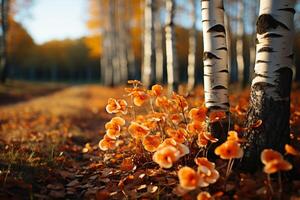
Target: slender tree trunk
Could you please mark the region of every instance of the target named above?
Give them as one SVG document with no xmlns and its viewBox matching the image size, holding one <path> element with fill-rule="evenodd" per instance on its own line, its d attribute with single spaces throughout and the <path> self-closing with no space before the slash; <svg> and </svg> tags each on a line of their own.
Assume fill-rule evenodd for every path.
<svg viewBox="0 0 300 200">
<path fill-rule="evenodd" d="M 244 86 L 245 84 L 245 79 L 244 74 L 245 70 L 244 57 L 243 55 L 244 51 L 243 52 L 244 46 L 243 42 L 244 30 L 244 24 L 243 20 L 244 10 L 244 1 L 242 0 L 238 0 L 237 3 L 238 3 L 237 12 L 237 32 L 236 51 L 237 60 L 238 78 L 239 82 L 241 86 Z"/>
<path fill-rule="evenodd" d="M 249 52 L 249 61 L 250 59 L 249 66 L 249 80 L 252 80 L 254 76 L 254 68 L 251 66 L 254 66 L 255 62 L 255 55 L 256 57 L 255 50 L 255 29 L 254 27 L 252 32 L 251 30 L 250 36 L 249 47 L 250 45 Z M 258 0 L 253 0 L 255 1 L 251 1 L 251 7 L 249 11 L 250 13 L 251 22 L 251 26 L 255 27 L 256 18 L 257 14 L 257 8 Z"/>
<path fill-rule="evenodd" d="M 125 29 L 127 21 L 130 21 L 128 20 L 127 20 L 125 15 L 126 3 L 125 1 L 117 1 L 117 7 L 118 9 L 116 13 L 119 15 L 117 15 L 118 29 L 117 33 L 118 41 L 118 49 L 117 47 L 119 60 L 120 75 L 121 83 L 126 83 L 126 82 L 128 78 L 128 68 L 127 51 L 126 47 L 127 45 L 127 41 L 130 36 L 126 34 L 126 30 Z"/>
<path fill-rule="evenodd" d="M 196 24 L 197 19 L 196 10 L 196 0 L 191 0 L 192 4 L 192 14 L 191 12 L 192 19 L 192 27 L 190 31 L 189 40 L 189 46 L 188 65 L 188 82 L 187 87 L 189 92 L 190 92 L 194 89 L 195 83 L 195 76 L 196 54 L 197 35 Z"/>
<path fill-rule="evenodd" d="M 177 57 L 175 43 L 174 23 L 175 7 L 175 0 L 166 0 L 166 8 L 167 12 L 166 21 L 165 33 L 166 43 L 166 50 L 167 70 L 167 74 L 168 86 L 170 90 L 177 90 L 179 82 L 179 66 L 177 61 Z"/>
<path fill-rule="evenodd" d="M 118 0 L 110 0 L 109 4 L 110 10 L 111 26 L 111 38 L 112 52 L 111 51 L 112 66 L 113 70 L 112 68 L 113 73 L 112 80 L 112 85 L 114 86 L 118 85 L 121 81 L 121 76 L 119 59 L 118 54 L 118 42 L 117 23 L 117 15 L 116 17 L 117 11 L 116 13 L 117 9 L 116 1 Z"/>
<path fill-rule="evenodd" d="M 156 65 L 155 63 L 156 71 L 156 80 L 158 83 L 162 83 L 163 81 L 163 45 L 162 30 L 162 26 L 160 16 L 160 9 L 159 0 L 155 0 L 155 18 L 154 22 L 155 36 L 155 57 Z"/>
<path fill-rule="evenodd" d="M 153 9 L 154 11 L 153 5 L 153 1 L 151 0 L 146 0 L 145 3 L 144 21 L 145 25 L 144 40 L 144 58 L 143 62 L 142 79 L 143 84 L 147 87 L 148 87 L 154 82 L 155 72 L 155 59 L 154 40 L 154 36 L 153 15 Z"/>
<path fill-rule="evenodd" d="M 0 54 L 0 81 L 4 84 L 7 78 L 8 71 L 7 54 L 7 37 L 8 23 L 9 5 L 9 0 L 1 0 L 1 31 L 2 33 L 1 37 Z"/>
<path fill-rule="evenodd" d="M 294 35 L 293 26 L 294 8 L 295 0 L 260 0 L 260 7 L 259 16 L 257 22 L 257 40 L 256 51 L 255 76 L 252 81 L 250 103 L 246 125 L 248 129 L 245 135 L 248 140 L 244 157 L 244 162 L 246 167 L 251 170 L 256 168 L 259 161 L 261 151 L 266 148 L 271 148 L 282 152 L 285 144 L 289 142 L 289 137 L 290 131 L 289 127 L 290 105 L 290 97 L 292 74 L 291 68 L 293 64 L 293 41 Z M 262 120 L 262 125 L 257 128 L 252 127 L 258 120 Z"/>
<path fill-rule="evenodd" d="M 226 40 L 226 34 L 224 26 L 224 13 L 223 0 L 202 0 L 202 11 L 203 33 L 204 55 L 203 54 L 204 68 L 204 82 L 205 104 L 207 108 L 211 111 L 217 110 L 228 111 L 229 107 L 228 94 L 228 67 L 227 60 L 228 58 Z"/>
</svg>

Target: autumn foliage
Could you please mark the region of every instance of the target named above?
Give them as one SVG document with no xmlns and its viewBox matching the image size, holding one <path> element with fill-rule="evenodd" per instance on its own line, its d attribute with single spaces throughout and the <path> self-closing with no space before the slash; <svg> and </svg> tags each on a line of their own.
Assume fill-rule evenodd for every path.
<svg viewBox="0 0 300 200">
<path fill-rule="evenodd" d="M 124 99 L 109 99 L 106 108 L 108 113 L 114 114 L 112 120 L 105 125 L 106 133 L 99 143 L 99 148 L 110 153 L 124 151 L 128 152 L 128 159 L 132 161 L 131 165 L 137 168 L 142 167 L 146 164 L 154 167 L 157 166 L 158 171 L 165 169 L 172 171 L 177 171 L 178 185 L 173 187 L 173 191 L 177 196 L 197 195 L 197 199 L 211 199 L 223 196 L 224 192 L 228 190 L 227 185 L 230 180 L 236 180 L 237 172 L 233 173 L 235 160 L 238 164 L 244 156 L 244 146 L 247 142 L 247 138 L 241 137 L 239 133 L 246 129 L 237 123 L 233 126 L 235 130 L 229 130 L 227 140 L 222 143 L 220 143 L 217 138 L 210 133 L 208 127 L 208 122 L 218 122 L 226 117 L 225 112 L 218 112 L 208 113 L 208 109 L 204 105 L 191 101 L 191 98 L 180 95 L 174 92 L 170 95 L 166 95 L 162 86 L 158 85 L 154 85 L 150 90 L 143 88 L 142 83 L 138 81 L 128 81 L 130 87 L 125 89 Z M 261 155 L 261 160 L 264 165 L 263 170 L 267 175 L 283 171 L 288 171 L 292 169 L 292 164 L 285 160 L 280 153 L 270 149 L 265 149 Z M 246 110 L 240 104 L 235 107 L 233 118 L 243 114 Z M 295 156 L 299 156 L 299 151 L 287 143 L 286 148 L 287 153 Z M 269 183 L 265 188 L 268 195 L 276 195 L 270 187 L 271 183 L 269 178 Z M 259 128 L 263 122 L 259 119 L 251 128 Z M 212 144 L 218 142 L 218 146 L 212 149 Z M 282 185 L 278 185 L 280 193 L 282 196 Z M 215 156 L 209 156 L 208 152 L 214 152 Z M 217 187 L 221 192 L 215 191 Z M 201 190 L 205 187 L 205 193 Z M 214 191 L 213 195 L 208 191 Z M 216 160 L 217 155 L 220 159 Z M 245 176 L 246 179 L 250 177 Z"/>
</svg>

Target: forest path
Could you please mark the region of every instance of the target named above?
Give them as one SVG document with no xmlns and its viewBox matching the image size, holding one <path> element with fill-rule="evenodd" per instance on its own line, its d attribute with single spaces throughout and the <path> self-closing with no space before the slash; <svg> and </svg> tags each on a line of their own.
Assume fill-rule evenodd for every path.
<svg viewBox="0 0 300 200">
<path fill-rule="evenodd" d="M 90 190 L 93 196 L 103 183 L 95 183 L 95 176 L 100 171 L 94 170 L 87 170 L 90 164 L 99 162 L 103 159 L 102 152 L 98 150 L 98 143 L 102 136 L 99 132 L 103 132 L 105 122 L 111 118 L 105 111 L 108 98 L 113 97 L 117 98 L 124 94 L 121 88 L 111 88 L 95 85 L 82 85 L 76 86 L 68 87 L 47 95 L 33 98 L 13 104 L 3 105 L 0 108 L 0 199 L 37 199 L 46 199 L 61 198 L 82 199 L 84 194 L 89 200 L 87 191 Z M 93 175 L 94 179 L 88 179 Z"/>
</svg>

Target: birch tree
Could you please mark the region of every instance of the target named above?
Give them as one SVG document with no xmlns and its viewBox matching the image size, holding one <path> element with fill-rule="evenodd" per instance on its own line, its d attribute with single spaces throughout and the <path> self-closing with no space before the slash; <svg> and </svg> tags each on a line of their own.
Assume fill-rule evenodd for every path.
<svg viewBox="0 0 300 200">
<path fill-rule="evenodd" d="M 166 8 L 167 12 L 166 21 L 165 31 L 166 45 L 166 50 L 167 70 L 167 75 L 168 85 L 169 89 L 177 90 L 179 82 L 179 66 L 177 62 L 177 58 L 175 44 L 174 22 L 175 8 L 175 0 L 166 0 Z"/>
<path fill-rule="evenodd" d="M 294 11 L 295 0 L 260 0 L 260 6 L 259 15 L 256 26 L 257 30 L 256 59 L 254 70 L 256 75 L 252 81 L 251 89 L 250 106 L 248 114 L 247 126 L 248 130 L 246 134 L 248 141 L 244 158 L 249 168 L 255 169 L 261 151 L 265 148 L 271 148 L 276 150 L 283 151 L 284 145 L 289 142 L 289 137 L 290 131 L 289 127 L 290 105 L 290 98 L 292 74 L 293 56 L 293 36 L 294 38 L 293 24 Z M 262 125 L 257 128 L 253 128 L 253 124 L 257 123 L 258 120 L 262 120 Z"/>
<path fill-rule="evenodd" d="M 192 6 L 191 18 L 192 20 L 192 27 L 189 34 L 189 46 L 188 65 L 188 87 L 187 85 L 188 91 L 192 91 L 195 85 L 195 72 L 196 54 L 197 35 L 196 26 L 197 17 L 196 12 L 196 0 L 191 0 Z"/>
<path fill-rule="evenodd" d="M 224 13 L 223 0 L 202 0 L 202 12 L 203 34 L 204 53 L 203 57 L 204 65 L 204 84 L 205 104 L 207 108 L 211 111 L 219 110 L 227 112 L 229 108 L 228 93 L 228 67 L 227 60 L 228 58 L 226 40 L 226 34 L 224 26 Z"/>
<path fill-rule="evenodd" d="M 154 26 L 153 21 L 154 23 L 153 16 L 153 0 L 145 0 L 144 24 L 145 28 L 144 33 L 144 58 L 143 62 L 142 79 L 143 84 L 147 87 L 149 87 L 151 83 L 155 82 L 154 81 L 155 73 L 155 63 L 154 36 Z"/>
</svg>

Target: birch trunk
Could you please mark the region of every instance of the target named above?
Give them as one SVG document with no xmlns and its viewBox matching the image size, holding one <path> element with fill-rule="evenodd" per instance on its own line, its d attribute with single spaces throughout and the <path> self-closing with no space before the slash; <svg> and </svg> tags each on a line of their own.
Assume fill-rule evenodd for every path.
<svg viewBox="0 0 300 200">
<path fill-rule="evenodd" d="M 250 107 L 248 112 L 247 123 L 248 130 L 245 135 L 248 140 L 244 157 L 244 160 L 250 169 L 255 169 L 257 163 L 259 163 L 259 155 L 264 148 L 271 148 L 282 152 L 285 144 L 289 142 L 289 137 L 290 131 L 289 127 L 290 105 L 290 96 L 292 75 L 293 55 L 293 40 L 294 36 L 293 25 L 294 10 L 295 0 L 260 0 L 260 5 L 259 16 L 257 22 L 257 37 L 255 70 L 255 76 L 252 82 L 250 102 Z M 262 120 L 262 124 L 260 127 L 253 129 L 252 126 L 257 120 Z"/>
<path fill-rule="evenodd" d="M 202 12 L 203 34 L 204 53 L 203 57 L 204 65 L 204 82 L 205 104 L 209 111 L 221 110 L 226 112 L 229 110 L 228 91 L 228 65 L 227 60 L 228 58 L 226 40 L 226 34 L 224 26 L 224 13 L 223 0 L 202 0 Z"/>
<path fill-rule="evenodd" d="M 154 40 L 154 36 L 153 15 L 153 1 L 151 0 L 146 0 L 145 3 L 144 21 L 145 25 L 144 38 L 144 58 L 143 62 L 142 79 L 143 84 L 147 87 L 148 87 L 154 82 L 153 78 L 155 75 L 155 59 Z"/>
<path fill-rule="evenodd" d="M 244 4 L 243 0 L 238 0 L 237 3 L 238 3 L 237 14 L 237 33 L 236 50 L 237 62 L 238 76 L 238 80 L 241 86 L 244 85 L 245 78 L 244 75 L 245 68 L 244 61 L 243 50 L 244 46 L 243 42 L 244 28 L 243 18 L 244 10 Z"/>
<path fill-rule="evenodd" d="M 156 61 L 155 65 L 156 69 L 156 78 L 155 78 L 158 83 L 162 83 L 163 81 L 163 45 L 162 40 L 163 42 L 162 33 L 162 26 L 160 16 L 160 8 L 159 1 L 157 0 L 155 0 L 155 18 L 154 22 L 155 36 L 155 61 Z"/>
<path fill-rule="evenodd" d="M 188 65 L 188 83 L 187 88 L 190 93 L 194 88 L 195 84 L 195 70 L 196 56 L 195 58 L 196 52 L 197 37 L 196 24 L 197 17 L 196 14 L 196 0 L 191 0 L 192 4 L 192 11 L 191 15 L 192 19 L 192 27 L 190 31 L 189 40 L 189 46 Z"/>
<path fill-rule="evenodd" d="M 179 81 L 179 66 L 177 62 L 177 58 L 175 44 L 174 22 L 175 8 L 175 0 L 166 0 L 166 8 L 167 12 L 166 21 L 165 33 L 166 43 L 166 52 L 167 68 L 167 72 L 168 88 L 176 91 L 178 87 Z"/>
</svg>

